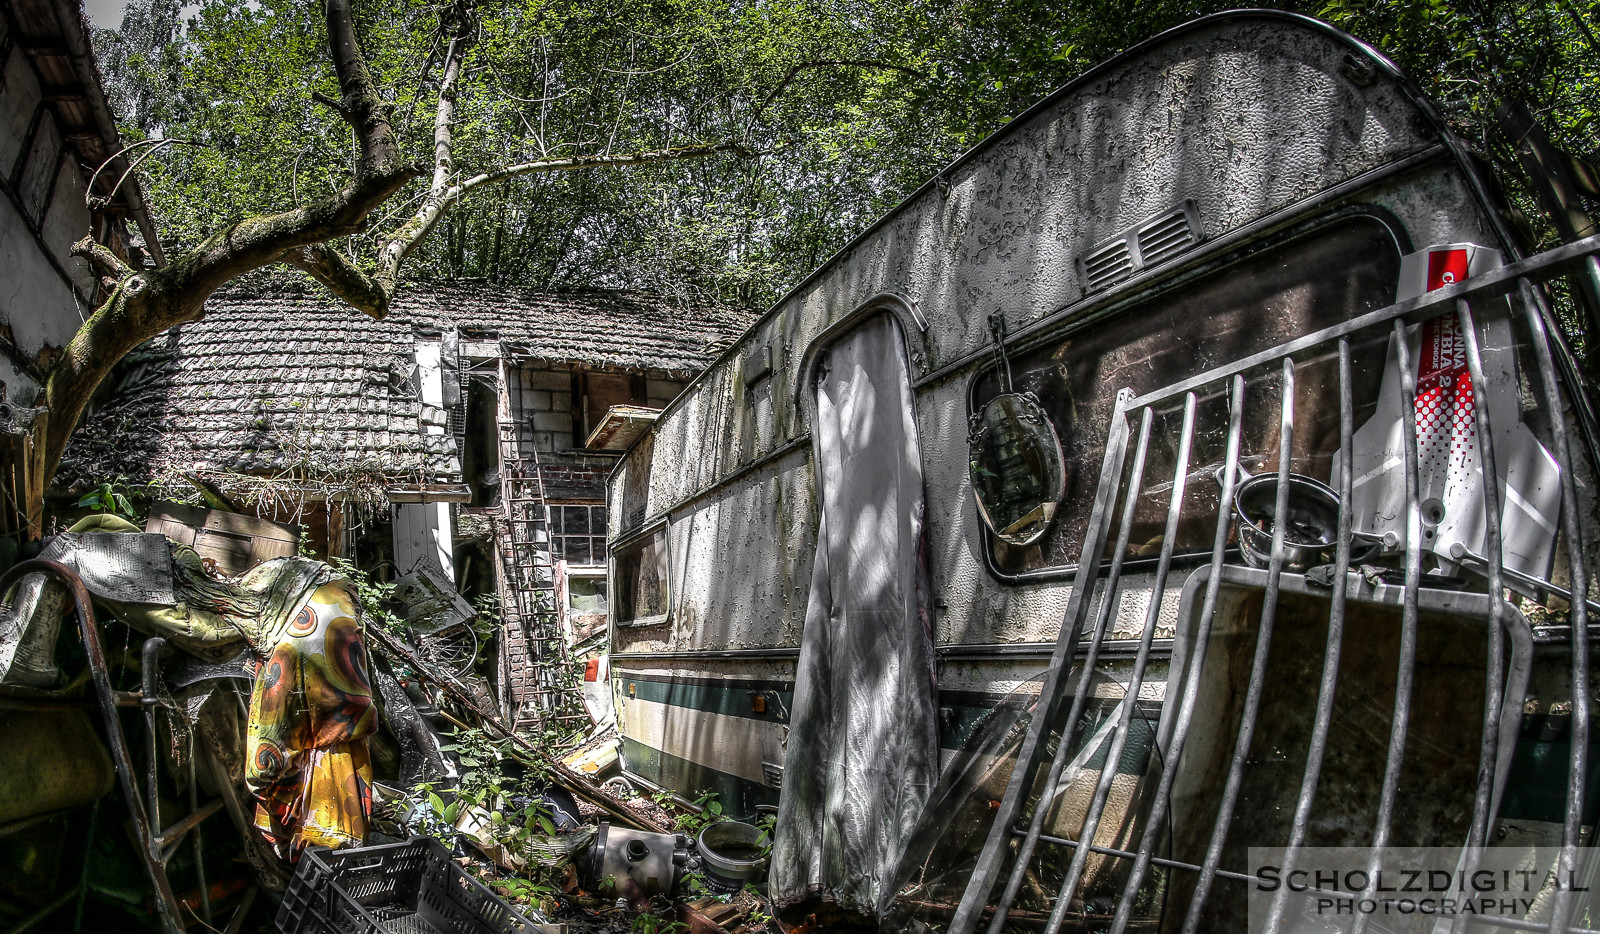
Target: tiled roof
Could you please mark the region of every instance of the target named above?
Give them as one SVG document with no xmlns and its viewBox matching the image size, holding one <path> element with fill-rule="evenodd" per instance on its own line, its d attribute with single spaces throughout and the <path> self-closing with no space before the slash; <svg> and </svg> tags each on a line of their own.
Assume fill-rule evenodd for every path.
<svg viewBox="0 0 1600 934">
<path fill-rule="evenodd" d="M 120 367 L 111 396 L 83 421 L 64 459 L 57 484 L 122 476 L 138 479 L 171 478 L 184 471 L 329 476 L 352 472 L 446 483 L 460 480 L 454 438 L 422 433 L 420 404 L 411 381 L 418 330 L 459 328 L 462 342 L 499 342 L 510 353 L 532 362 L 614 369 L 667 371 L 679 376 L 703 369 L 755 316 L 723 308 L 680 309 L 635 293 L 601 291 L 546 294 L 459 282 L 407 284 L 386 320 L 375 321 L 307 287 L 285 286 L 221 293 L 208 301 L 204 318 L 180 326 L 135 350 Z"/>
<path fill-rule="evenodd" d="M 462 327 L 464 343 L 484 339 L 473 335 L 484 330 L 495 332 L 508 353 L 552 365 L 575 364 L 594 368 L 661 371 L 684 377 L 703 370 L 756 319 L 755 313 L 719 305 L 688 306 L 638 292 L 593 290 L 556 293 L 542 293 L 466 280 L 404 285 L 396 299 L 392 315 Z"/>
</svg>

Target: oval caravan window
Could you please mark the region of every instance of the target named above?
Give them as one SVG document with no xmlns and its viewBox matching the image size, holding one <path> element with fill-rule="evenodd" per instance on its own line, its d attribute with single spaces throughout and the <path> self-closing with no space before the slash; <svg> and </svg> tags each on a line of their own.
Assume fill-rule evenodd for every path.
<svg viewBox="0 0 1600 934">
<path fill-rule="evenodd" d="M 990 400 L 974 418 L 969 438 L 969 467 L 972 486 L 982 518 L 998 538 L 1012 545 L 1028 545 L 1040 539 L 1051 525 L 1064 492 L 1063 452 L 1056 431 L 1035 399 L 1029 394 L 1005 393 Z"/>
</svg>

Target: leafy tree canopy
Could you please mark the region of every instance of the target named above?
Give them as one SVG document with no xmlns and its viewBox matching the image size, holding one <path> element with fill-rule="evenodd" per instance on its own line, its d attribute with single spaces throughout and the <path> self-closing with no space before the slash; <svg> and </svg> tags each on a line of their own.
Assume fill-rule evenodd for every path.
<svg viewBox="0 0 1600 934">
<path fill-rule="evenodd" d="M 145 169 L 170 263 L 138 270 L 88 237 L 73 247 L 101 274 L 106 294 L 47 377 L 46 475 L 52 474 L 78 418 L 115 363 L 137 344 L 199 314 L 206 297 L 233 278 L 275 263 L 296 266 L 366 313 L 384 314 L 403 274 L 481 276 L 547 288 L 598 285 L 713 297 L 763 306 L 950 160 L 1050 91 L 1108 57 L 1213 7 L 1165 0 L 976 0 L 941 4 L 902 0 L 624 0 L 602 9 L 585 0 L 519 0 L 480 7 L 468 0 L 255 0 L 250 4 L 206 0 L 186 19 L 176 0 L 134 0 L 122 29 L 97 35 L 110 86 Z M 1546 217 L 1520 169 L 1539 145 L 1536 115 L 1568 151 L 1595 156 L 1596 68 L 1595 10 L 1574 0 L 1328 0 L 1315 12 L 1392 52 L 1498 170 L 1523 214 L 1526 239 L 1547 241 L 1593 230 L 1576 184 Z M 1544 165 L 1566 166 L 1566 157 L 1543 148 Z M 1574 172 L 1599 193 L 1598 171 Z"/>
<path fill-rule="evenodd" d="M 690 292 L 763 306 L 961 152 L 1045 94 L 1093 65 L 1171 26 L 1229 4 L 1100 0 L 993 0 L 939 4 L 867 0 L 788 0 L 753 5 L 726 0 L 665 0 L 598 5 L 581 0 L 526 0 L 474 9 L 415 0 L 371 0 L 355 8 L 362 44 L 407 152 L 426 156 L 449 37 L 466 21 L 468 36 L 458 93 L 453 165 L 458 176 L 520 161 L 581 153 L 646 151 L 729 140 L 759 158 L 721 158 L 515 177 L 462 199 L 407 261 L 408 272 L 433 276 L 480 276 L 548 288 L 599 285 Z M 265 0 L 256 6 L 209 0 L 185 21 L 176 0 L 133 0 L 121 30 L 96 36 L 129 137 L 170 136 L 194 144 L 168 146 L 146 164 L 162 230 L 178 246 L 192 244 L 231 219 L 306 202 L 339 187 L 351 169 L 351 129 L 330 109 L 310 102 L 338 91 L 319 10 L 302 0 Z M 1594 156 L 1600 77 L 1592 7 L 1569 0 L 1506 2 L 1499 0 L 1333 0 L 1283 6 L 1327 19 L 1391 53 L 1517 189 L 1526 180 L 1492 116 L 1506 97 L 1522 98 L 1568 150 Z M 421 182 L 373 220 L 374 237 L 418 204 Z"/>
</svg>

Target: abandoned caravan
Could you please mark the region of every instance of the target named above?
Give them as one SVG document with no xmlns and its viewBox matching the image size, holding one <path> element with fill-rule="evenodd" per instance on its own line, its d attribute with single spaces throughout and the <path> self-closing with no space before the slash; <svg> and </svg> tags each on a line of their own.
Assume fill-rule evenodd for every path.
<svg viewBox="0 0 1600 934">
<path fill-rule="evenodd" d="M 728 815 L 777 811 L 770 894 L 780 913 L 830 923 L 891 921 L 918 929 L 1313 930 L 1303 895 L 1253 885 L 1250 847 L 1356 846 L 1362 870 L 1386 867 L 1391 846 L 1446 847 L 1471 871 L 1485 858 L 1471 843 L 1577 880 L 1590 878 L 1589 705 L 1571 703 L 1588 670 L 1587 589 L 1593 554 L 1593 420 L 1554 318 L 1553 297 L 1592 288 L 1599 237 L 1529 257 L 1503 221 L 1494 188 L 1426 100 L 1379 52 L 1317 21 L 1274 12 L 1237 12 L 1199 20 L 1144 43 L 1053 94 L 942 172 L 789 293 L 671 405 L 620 461 L 609 482 L 613 679 L 627 777 L 692 799 L 713 791 Z M 1540 925 L 1579 917 L 1572 885 L 1539 887 L 1499 914 Z"/>
</svg>

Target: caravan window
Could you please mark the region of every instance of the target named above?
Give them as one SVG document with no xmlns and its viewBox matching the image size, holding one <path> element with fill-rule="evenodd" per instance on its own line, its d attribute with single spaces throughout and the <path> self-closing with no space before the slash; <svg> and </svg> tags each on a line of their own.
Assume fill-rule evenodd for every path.
<svg viewBox="0 0 1600 934">
<path fill-rule="evenodd" d="M 668 611 L 668 562 L 666 525 L 661 526 L 613 550 L 613 569 L 615 620 L 620 625 L 649 625 L 664 622 Z"/>
<path fill-rule="evenodd" d="M 1002 576 L 1066 573 L 1077 566 L 1118 390 L 1148 392 L 1393 302 L 1402 250 L 1390 228 L 1372 216 L 1359 216 L 1244 260 L 1202 282 L 1180 285 L 1151 302 L 1087 320 L 1043 346 L 1012 358 L 1015 389 L 1036 395 L 1060 437 L 1065 457 L 1065 495 L 1052 528 L 1039 540 L 1023 546 L 1009 545 L 986 531 L 992 570 Z M 1219 490 L 1212 476 L 1224 458 L 1227 422 L 1226 398 L 1202 399 L 1177 553 L 1209 551 Z M 1296 378 L 1297 430 L 1293 454 L 1295 472 L 1326 479 L 1337 444 L 1337 372 L 1332 360 L 1306 361 Z M 1278 391 L 1271 380 L 1254 380 L 1245 404 L 1242 464 L 1251 471 L 1276 465 Z M 1147 495 L 1170 486 L 1182 411 L 1172 411 L 1156 421 L 1144 478 Z M 1158 552 L 1165 521 L 1165 497 L 1148 495 L 1152 505 L 1138 508 L 1128 558 Z M 1355 386 L 1366 388 L 1367 396 L 1356 399 L 1358 419 L 1375 404 L 1386 344 L 1354 346 Z M 1002 392 L 1001 378 L 992 368 L 975 379 L 970 400 L 974 413 Z"/>
</svg>

